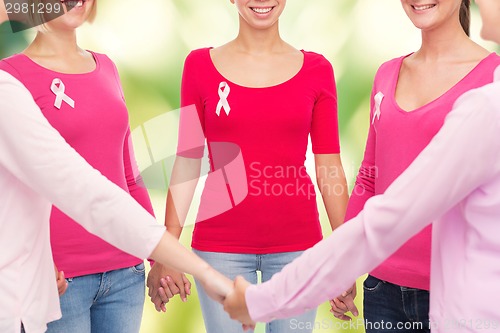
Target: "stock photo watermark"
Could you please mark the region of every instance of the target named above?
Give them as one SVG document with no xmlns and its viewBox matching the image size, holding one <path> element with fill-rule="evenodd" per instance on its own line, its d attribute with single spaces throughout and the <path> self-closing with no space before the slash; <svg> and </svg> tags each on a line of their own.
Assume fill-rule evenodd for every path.
<svg viewBox="0 0 500 333">
<path fill-rule="evenodd" d="M 139 166 L 136 175 L 139 184 L 143 184 L 146 188 L 165 191 L 169 188 L 179 216 L 187 216 L 191 205 L 185 201 L 185 193 L 195 190 L 199 195 L 199 206 L 196 219 L 187 223 L 192 224 L 207 220 L 232 209 L 248 197 L 305 197 L 309 200 L 313 200 L 318 196 L 343 195 L 348 190 L 340 179 L 345 179 L 345 167 L 334 165 L 317 165 L 310 171 L 303 165 L 272 164 L 254 161 L 245 163 L 245 154 L 237 144 L 229 142 L 206 142 L 205 134 L 195 104 L 176 110 L 167 112 L 147 121 L 132 131 L 131 139 L 128 145 L 133 145 Z M 360 170 L 361 178 L 376 178 L 378 171 L 376 167 L 365 167 Z M 354 187 L 355 193 L 362 195 L 359 191 L 366 191 L 364 186 Z M 352 163 L 350 173 L 357 174 L 357 169 Z M 315 182 L 310 178 L 315 176 Z"/>
<path fill-rule="evenodd" d="M 339 331 L 346 330 L 375 330 L 390 331 L 392 330 L 413 332 L 421 330 L 425 328 L 433 330 L 442 330 L 448 332 L 463 332 L 487 330 L 496 330 L 500 331 L 500 323 L 494 319 L 471 319 L 431 321 L 427 323 L 419 322 L 391 322 L 382 320 L 373 322 L 362 318 L 357 318 L 350 321 L 342 321 L 325 318 L 323 320 L 314 322 L 302 321 L 295 319 L 291 319 L 289 326 L 290 330 L 302 330 L 306 329 L 313 330 L 335 330 Z"/>
<path fill-rule="evenodd" d="M 59 0 L 4 0 L 6 13 L 11 23 L 12 32 L 18 32 L 44 24 L 55 19 L 76 7 L 82 6 L 86 0 L 75 1 Z"/>
</svg>

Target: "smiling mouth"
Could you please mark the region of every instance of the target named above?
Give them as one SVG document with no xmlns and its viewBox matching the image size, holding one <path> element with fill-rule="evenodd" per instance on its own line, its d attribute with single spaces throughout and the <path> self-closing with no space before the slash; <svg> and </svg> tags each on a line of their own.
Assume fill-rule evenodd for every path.
<svg viewBox="0 0 500 333">
<path fill-rule="evenodd" d="M 252 11 L 253 11 L 258 14 L 266 14 L 270 12 L 271 12 L 274 7 L 261 8 L 255 7 L 251 7 Z"/>
<path fill-rule="evenodd" d="M 435 4 L 430 4 L 426 5 L 412 5 L 412 8 L 417 11 L 422 11 L 430 9 L 436 6 Z"/>
<path fill-rule="evenodd" d="M 86 0 L 60 0 L 61 3 L 63 3 L 70 8 L 77 7 L 82 7 Z"/>
</svg>

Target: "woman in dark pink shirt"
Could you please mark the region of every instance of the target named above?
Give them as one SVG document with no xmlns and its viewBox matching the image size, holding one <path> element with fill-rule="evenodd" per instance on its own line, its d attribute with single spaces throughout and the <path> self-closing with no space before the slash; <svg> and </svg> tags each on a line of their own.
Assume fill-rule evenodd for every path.
<svg viewBox="0 0 500 333">
<path fill-rule="evenodd" d="M 346 220 L 353 218 L 362 210 L 367 200 L 372 196 L 384 193 L 389 186 L 413 161 L 439 130 L 457 98 L 467 91 L 492 82 L 494 69 L 500 64 L 500 57 L 479 46 L 469 38 L 469 0 L 414 1 L 402 0 L 403 8 L 414 25 L 421 30 L 422 42 L 419 51 L 385 62 L 379 69 L 375 77 L 371 98 L 370 128 L 363 161 L 349 203 Z M 364 282 L 364 316 L 366 320 L 366 331 L 370 333 L 383 332 L 399 326 L 412 327 L 412 332 L 429 332 L 429 294 L 430 280 L 431 226 L 428 226 L 412 238 L 395 253 L 371 272 Z M 343 310 L 334 312 L 341 318 Z"/>
<path fill-rule="evenodd" d="M 185 62 L 181 92 L 181 124 L 178 153 L 173 175 L 183 174 L 182 178 L 193 179 L 198 173 L 205 139 L 210 163 L 210 170 L 203 192 L 192 244 L 195 252 L 228 277 L 242 275 L 257 283 L 257 272 L 261 272 L 263 281 L 269 280 L 271 276 L 322 238 L 314 186 L 304 167 L 309 135 L 315 157 L 317 181 L 332 229 L 342 224 L 347 200 L 347 187 L 341 162 L 337 115 L 337 98 L 333 69 L 328 60 L 316 53 L 297 50 L 281 39 L 278 27 L 278 20 L 286 4 L 285 0 L 261 1 L 235 0 L 240 24 L 238 38 L 220 47 L 199 49 L 190 53 Z M 183 276 L 156 264 L 147 280 L 153 301 L 159 310 L 172 294 L 186 287 Z M 229 318 L 220 305 L 208 299 L 202 289 L 198 287 L 207 333 L 241 332 L 241 326 Z M 315 315 L 315 308 L 306 314 L 292 319 L 268 323 L 268 332 L 311 332 Z M 167 200 L 166 223 L 169 232 L 179 237 L 184 216 L 180 201 L 171 189 Z M 166 285 L 166 295 L 158 297 L 159 279 L 167 276 L 176 283 L 172 290 Z M 187 125 L 182 121 L 188 118 L 196 121 Z M 184 197 L 192 197 L 192 192 L 184 191 Z M 190 117 L 189 110 L 195 110 L 196 117 Z M 197 136 L 196 128 L 200 128 L 202 135 Z M 243 183 L 235 179 L 244 176 Z"/>
<path fill-rule="evenodd" d="M 49 122 L 86 161 L 110 180 L 129 193 L 139 203 L 153 215 L 153 210 L 146 189 L 138 184 L 134 173 L 135 163 L 131 142 L 128 115 L 121 86 L 115 65 L 107 56 L 81 49 L 76 42 L 76 28 L 95 16 L 96 4 L 95 0 L 71 2 L 69 7 L 65 6 L 67 13 L 40 26 L 34 40 L 24 52 L 0 61 L 0 69 L 9 73 L 25 85 Z M 68 282 L 68 290 L 61 298 L 62 319 L 48 324 L 48 332 L 70 332 L 81 333 L 96 332 L 137 333 L 140 327 L 144 300 L 145 267 L 142 259 L 129 255 L 90 233 L 54 206 L 51 215 L 51 241 L 54 261 L 58 269 L 64 272 Z M 75 183 L 84 180 L 74 179 Z"/>
</svg>

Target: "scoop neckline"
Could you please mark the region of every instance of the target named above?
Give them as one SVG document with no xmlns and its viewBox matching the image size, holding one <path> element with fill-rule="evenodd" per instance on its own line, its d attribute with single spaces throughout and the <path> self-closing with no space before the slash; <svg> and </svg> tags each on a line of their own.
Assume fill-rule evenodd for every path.
<svg viewBox="0 0 500 333">
<path fill-rule="evenodd" d="M 305 68 L 306 64 L 306 53 L 303 49 L 299 50 L 303 56 L 302 64 L 300 68 L 294 75 L 282 82 L 277 84 L 268 86 L 260 87 L 251 87 L 242 85 L 234 82 L 223 75 L 218 69 L 213 61 L 210 51 L 215 48 L 209 46 L 206 50 L 209 62 L 213 70 L 226 82 L 231 85 L 236 86 L 243 89 L 256 90 L 270 89 L 280 87 L 287 84 L 295 79 L 301 75 Z"/>
<path fill-rule="evenodd" d="M 27 55 L 23 53 L 19 53 L 18 55 L 22 56 L 35 66 L 44 70 L 52 73 L 56 75 L 65 76 L 90 76 L 94 75 L 100 71 L 100 62 L 95 52 L 88 50 L 84 50 L 87 52 L 91 54 L 93 58 L 96 65 L 94 69 L 92 71 L 81 73 L 65 73 L 56 71 L 43 66 L 36 62 Z"/>
<path fill-rule="evenodd" d="M 419 107 L 408 111 L 402 108 L 398 103 L 396 99 L 396 91 L 397 85 L 399 81 L 400 74 L 404 60 L 408 57 L 412 55 L 413 53 L 408 54 L 399 58 L 398 67 L 392 84 L 391 93 L 392 104 L 394 105 L 398 112 L 406 114 L 412 114 L 420 111 L 425 109 L 438 102 L 453 92 L 459 86 L 466 80 L 476 72 L 480 66 L 496 53 L 492 52 L 482 59 L 464 76 L 455 84 L 436 98 L 423 105 Z"/>
</svg>

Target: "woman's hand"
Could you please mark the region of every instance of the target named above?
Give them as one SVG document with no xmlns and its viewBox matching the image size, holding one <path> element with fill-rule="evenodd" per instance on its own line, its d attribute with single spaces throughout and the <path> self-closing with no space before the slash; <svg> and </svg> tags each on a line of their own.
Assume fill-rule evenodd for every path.
<svg viewBox="0 0 500 333">
<path fill-rule="evenodd" d="M 151 299 L 151 302 L 155 305 L 155 309 L 159 312 L 166 312 L 165 304 L 168 303 L 170 299 L 174 297 L 174 295 L 179 294 L 183 302 L 187 302 L 187 296 L 191 294 L 191 283 L 184 274 L 173 269 L 167 267 L 156 262 L 152 267 L 148 275 L 147 281 L 148 295 Z"/>
<path fill-rule="evenodd" d="M 229 315 L 232 319 L 237 320 L 241 322 L 244 330 L 251 329 L 255 328 L 255 323 L 250 317 L 246 303 L 245 296 L 246 289 L 250 286 L 250 283 L 246 281 L 243 277 L 239 276 L 234 280 L 234 286 L 232 290 L 227 296 L 224 302 L 224 309 Z"/>
<path fill-rule="evenodd" d="M 330 311 L 336 318 L 346 321 L 352 320 L 353 319 L 345 314 L 350 311 L 354 316 L 358 316 L 358 310 L 355 304 L 354 305 L 354 300 L 357 294 L 356 283 L 354 285 L 340 296 L 330 301 L 331 308 Z"/>
<path fill-rule="evenodd" d="M 55 264 L 54 263 L 54 268 L 55 272 L 57 285 L 59 296 L 61 296 L 64 294 L 68 287 L 68 284 L 66 280 L 65 279 L 64 272 L 62 271 L 58 271 L 58 270 Z"/>
</svg>

